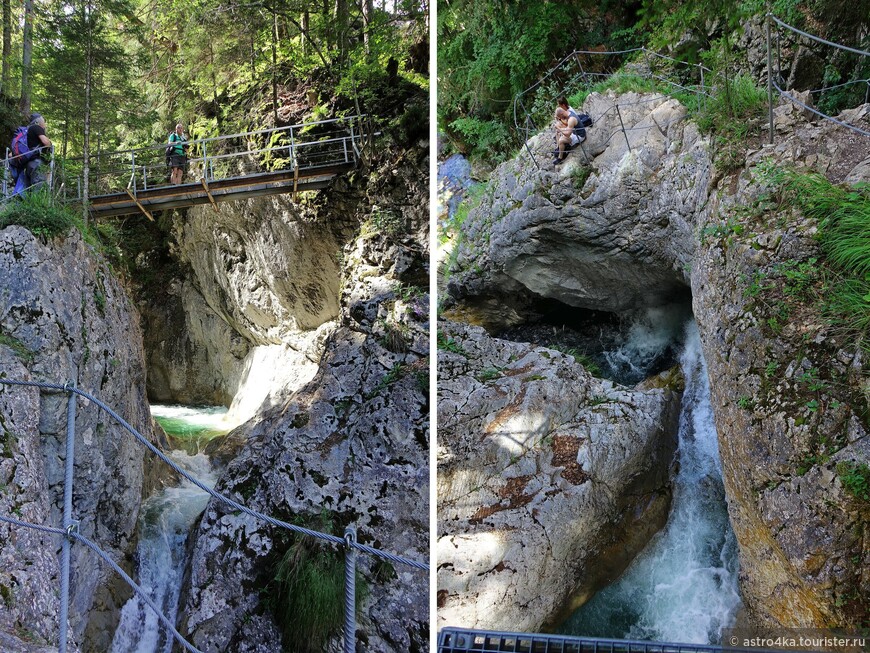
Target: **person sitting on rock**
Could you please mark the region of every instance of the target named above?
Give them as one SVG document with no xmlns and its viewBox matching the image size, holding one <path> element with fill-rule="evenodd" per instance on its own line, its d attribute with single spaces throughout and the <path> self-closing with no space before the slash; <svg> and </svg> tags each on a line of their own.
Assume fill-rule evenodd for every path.
<svg viewBox="0 0 870 653">
<path fill-rule="evenodd" d="M 561 107 L 558 107 L 555 112 L 555 122 L 556 140 L 558 149 L 555 153 L 556 157 L 552 163 L 558 164 L 567 156 L 566 147 L 570 148 L 580 143 L 580 138 L 575 132 L 578 122 L 577 118 Z"/>
</svg>

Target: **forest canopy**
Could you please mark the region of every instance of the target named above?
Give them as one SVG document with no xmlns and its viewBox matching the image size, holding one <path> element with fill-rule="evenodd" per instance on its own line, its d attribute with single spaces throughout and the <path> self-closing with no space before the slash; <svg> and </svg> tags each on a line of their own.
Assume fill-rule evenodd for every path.
<svg viewBox="0 0 870 653">
<path fill-rule="evenodd" d="M 44 115 L 58 156 L 136 147 L 163 141 L 177 121 L 184 122 L 193 138 L 331 116 L 335 112 L 379 111 L 371 91 L 381 87 L 393 60 L 393 76 L 422 90 L 428 89 L 428 6 L 424 0 L 337 0 L 316 2 L 297 0 L 25 0 L 21 6 L 3 0 L 3 39 L 0 90 L 3 128 L 7 136 L 35 110 Z"/>
</svg>

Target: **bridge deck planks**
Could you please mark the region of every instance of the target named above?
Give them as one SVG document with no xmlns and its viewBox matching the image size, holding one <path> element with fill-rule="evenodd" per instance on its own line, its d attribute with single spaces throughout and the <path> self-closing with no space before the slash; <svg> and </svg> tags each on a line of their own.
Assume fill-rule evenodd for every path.
<svg viewBox="0 0 870 653">
<path fill-rule="evenodd" d="M 294 192 L 294 169 L 210 181 L 208 188 L 216 202 L 243 199 L 260 196 Z M 211 201 L 203 186 L 198 181 L 174 186 L 168 185 L 138 191 L 134 198 L 150 212 L 206 204 Z M 295 183 L 297 191 L 324 189 L 335 176 L 354 168 L 354 162 L 336 164 L 317 166 L 299 169 L 298 179 Z M 127 192 L 91 197 L 89 209 L 92 215 L 104 217 L 141 213 L 141 209 Z"/>
</svg>

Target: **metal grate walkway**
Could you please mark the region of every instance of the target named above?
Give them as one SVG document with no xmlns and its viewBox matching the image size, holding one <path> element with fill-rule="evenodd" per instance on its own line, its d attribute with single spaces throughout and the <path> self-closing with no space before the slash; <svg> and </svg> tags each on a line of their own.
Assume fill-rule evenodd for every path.
<svg viewBox="0 0 870 653">
<path fill-rule="evenodd" d="M 445 628 L 439 632 L 438 653 L 464 653 L 468 652 L 489 653 L 699 653 L 747 652 L 758 653 L 783 653 L 769 650 L 736 648 L 710 645 L 667 643 L 645 641 L 617 640 L 559 635 L 515 633 L 495 631 L 487 631 L 453 628 Z"/>
</svg>

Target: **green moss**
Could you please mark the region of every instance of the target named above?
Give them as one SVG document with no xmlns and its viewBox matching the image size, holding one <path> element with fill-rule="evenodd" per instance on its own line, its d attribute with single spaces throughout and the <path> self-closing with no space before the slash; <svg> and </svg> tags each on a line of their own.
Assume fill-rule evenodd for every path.
<svg viewBox="0 0 870 653">
<path fill-rule="evenodd" d="M 4 346 L 10 348 L 16 357 L 26 365 L 32 363 L 35 357 L 35 353 L 30 350 L 25 344 L 16 338 L 0 331 L 0 346 Z"/>
</svg>

